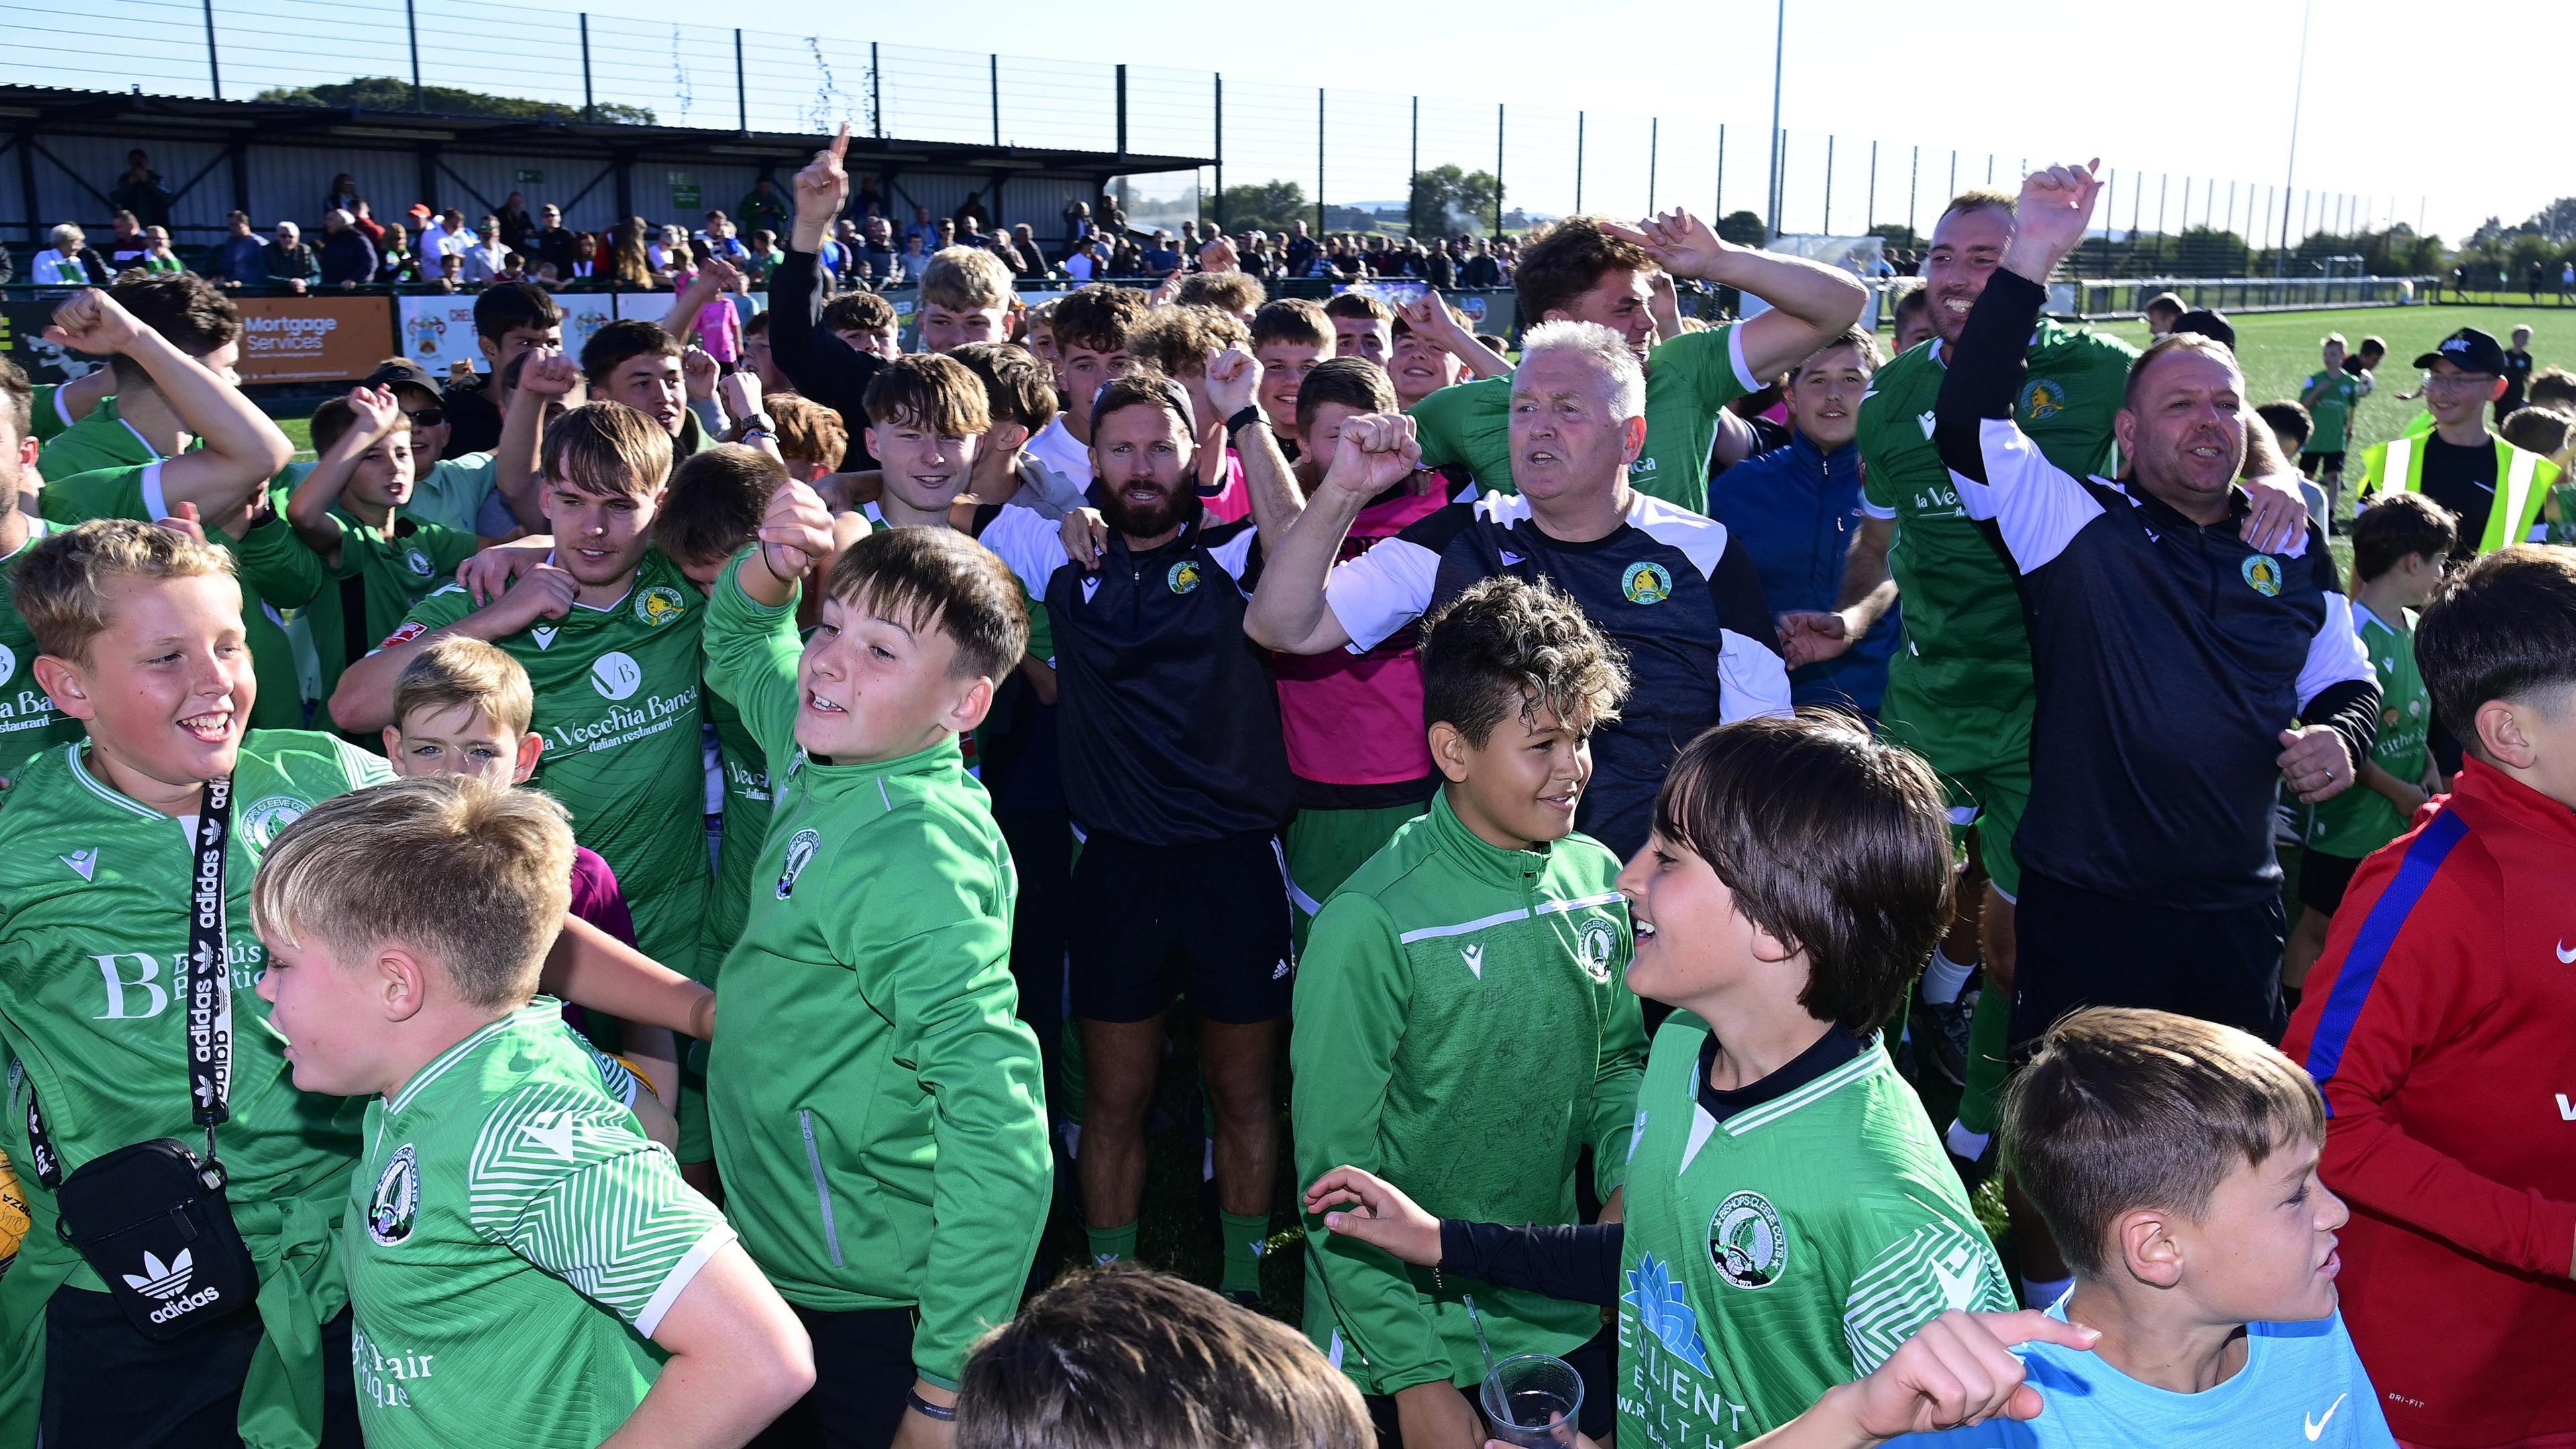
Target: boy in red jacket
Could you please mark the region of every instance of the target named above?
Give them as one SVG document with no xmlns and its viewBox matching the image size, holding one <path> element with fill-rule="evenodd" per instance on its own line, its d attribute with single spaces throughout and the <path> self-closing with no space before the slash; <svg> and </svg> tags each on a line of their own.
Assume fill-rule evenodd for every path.
<svg viewBox="0 0 2576 1449">
<path fill-rule="evenodd" d="M 2453 793 L 2428 805 L 2411 831 L 2369 857 L 2357 870 L 2283 1047 L 2317 1080 L 2332 1116 L 2322 1175 L 2355 1211 L 2342 1237 L 2344 1314 L 2399 1440 L 2436 1449 L 2554 1448 L 2576 1443 L 2576 1381 L 2563 1362 L 2576 1327 L 2576 987 L 2576 685 L 2576 549 L 2522 546 L 2483 555 L 2443 588 L 2419 621 L 2415 653 L 2439 716 L 2467 747 Z"/>
</svg>

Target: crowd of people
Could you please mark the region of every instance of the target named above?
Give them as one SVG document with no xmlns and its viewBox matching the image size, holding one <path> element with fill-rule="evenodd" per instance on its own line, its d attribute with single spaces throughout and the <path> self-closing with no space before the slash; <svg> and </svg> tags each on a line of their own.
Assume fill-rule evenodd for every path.
<svg viewBox="0 0 2576 1449">
<path fill-rule="evenodd" d="M 2048 277 L 2085 236 L 2099 182 L 2073 165 L 1948 203 L 1884 352 L 1847 271 L 1723 241 L 1691 214 L 1552 223 L 1511 259 L 1524 331 L 1485 338 L 1439 296 L 1266 301 L 1250 238 L 1209 237 L 1155 289 L 1089 283 L 1024 307 L 1008 259 L 920 216 L 917 331 L 843 273 L 854 197 L 844 133 L 746 219 L 751 236 L 627 236 L 643 266 L 696 262 L 667 322 L 612 321 L 569 354 L 547 289 L 496 273 L 473 306 L 490 378 L 466 384 L 394 358 L 311 419 L 312 461 L 233 383 L 242 322 L 223 285 L 183 271 L 70 292 L 46 335 L 108 366 L 49 388 L 0 363 L 0 1038 L 10 1107 L 0 1131 L 0 1440 L 58 1445 L 1181 1445 L 2058 1446 L 2292 1443 L 2542 1449 L 2576 1437 L 2576 1395 L 2553 1363 L 2576 1316 L 2576 1186 L 2557 1071 L 2576 1021 L 2566 883 L 2576 848 L 2576 552 L 2559 545 L 2576 378 L 2534 370 L 2497 436 L 2507 351 L 2468 328 L 2425 355 L 2422 425 L 2354 455 L 2341 338 L 2300 400 L 2258 412 L 2219 317 L 2183 313 L 2146 350 L 2042 315 Z M 1195 1042 L 1214 1290 L 1139 1264 L 1157 1089 Z M 2341 571 L 2300 463 L 2365 495 Z M 1303 1230 L 1303 1323 L 1269 1318 L 1261 1269 Z M 1681 317 L 1677 282 L 1766 303 L 1742 321 Z M 704 318 L 756 274 L 771 304 L 724 343 Z M 1061 1202 L 1089 1261 L 1059 1277 L 1043 1239 Z M 1502 1385 L 1530 1364 L 1560 1390 L 1537 1415 Z M 2002 1181 L 2009 1263 L 1971 1200 Z M 1955 1120 L 1935 1122 L 1915 1084 L 1956 1086 Z"/>
<path fill-rule="evenodd" d="M 112 239 L 103 251 L 75 221 L 55 225 L 29 263 L 27 281 L 42 286 L 108 286 L 130 273 L 198 272 L 228 289 L 296 294 L 367 287 L 422 287 L 451 294 L 522 281 L 553 291 L 677 291 L 718 259 L 737 268 L 757 287 L 784 258 L 786 205 L 773 177 L 763 173 L 731 212 L 708 209 L 697 223 L 652 223 L 636 215 L 605 231 L 570 230 L 554 203 L 530 209 L 523 191 L 471 219 L 464 209 L 417 204 L 381 219 L 351 173 L 338 174 L 310 221 L 280 219 L 265 237 L 248 212 L 228 212 L 224 238 L 184 259 L 171 243 L 169 194 L 138 149 L 110 199 Z M 914 203 L 908 222 L 895 217 L 891 177 L 864 182 L 819 246 L 823 268 L 838 290 L 888 290 L 919 285 L 933 254 L 956 245 L 989 252 L 1020 280 L 1164 280 L 1192 271 L 1237 271 L 1256 278 L 1416 279 L 1444 289 L 1509 287 L 1520 247 L 1513 238 L 1461 235 L 1424 241 L 1379 231 L 1311 236 L 1303 219 L 1280 230 L 1185 220 L 1174 229 L 1132 227 L 1114 193 L 1065 206 L 1060 233 L 1041 239 L 1034 224 L 995 225 L 979 190 L 947 217 Z M 16 262 L 0 250 L 0 282 L 13 281 Z"/>
</svg>

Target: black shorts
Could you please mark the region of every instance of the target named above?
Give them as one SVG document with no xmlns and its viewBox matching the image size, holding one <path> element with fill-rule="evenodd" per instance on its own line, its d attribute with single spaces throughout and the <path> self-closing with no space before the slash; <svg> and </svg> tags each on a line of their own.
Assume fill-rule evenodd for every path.
<svg viewBox="0 0 2576 1449">
<path fill-rule="evenodd" d="M 1611 1434 L 1616 1428 L 1618 1386 L 1615 1373 L 1615 1329 L 1606 1327 L 1592 1339 L 1561 1356 L 1576 1371 L 1584 1387 L 1583 1403 L 1577 1416 L 1581 1433 L 1597 1441 Z M 1401 1449 L 1402 1442 L 1393 1395 L 1362 1395 L 1377 1432 L 1379 1449 Z M 1477 1387 L 1459 1390 L 1481 1412 Z"/>
<path fill-rule="evenodd" d="M 2319 477 L 2321 471 L 2339 475 L 2343 470 L 2346 453 L 2342 449 L 2330 452 L 2304 451 L 2299 455 L 2299 464 L 2303 474 L 2311 478 Z"/>
<path fill-rule="evenodd" d="M 109 1293 L 66 1288 L 57 1289 L 45 1305 L 45 1369 L 39 1416 L 39 1442 L 49 1445 L 149 1446 L 155 1449 L 237 1449 L 243 1441 L 237 1423 L 245 1380 L 265 1332 L 256 1310 L 240 1311 L 204 1325 L 176 1341 L 156 1342 L 137 1332 Z M 345 1309 L 320 1329 L 324 1449 L 361 1449 L 350 1348 L 352 1317 Z"/>
<path fill-rule="evenodd" d="M 917 1379 L 912 1356 L 918 1312 L 910 1307 L 826 1312 L 790 1305 L 812 1342 L 817 1375 L 815 1387 L 752 1440 L 750 1449 L 885 1449 L 892 1441 L 906 1413 L 906 1395 Z"/>
<path fill-rule="evenodd" d="M 2011 1032 L 2017 1055 L 2073 1010 L 2090 1006 L 2138 1007 L 2165 1011 L 2235 1027 L 2276 1043 L 2287 1025 L 2279 983 L 2285 923 L 2278 895 L 2249 906 L 2215 910 L 2186 910 L 2114 897 L 2046 877 L 2025 864 L 2015 919 L 2018 947 Z"/>
<path fill-rule="evenodd" d="M 2361 859 L 2328 854 L 2312 849 L 2302 851 L 2297 891 L 2300 903 L 2329 918 L 2337 911 Z"/>
<path fill-rule="evenodd" d="M 1072 909 L 1066 931 L 1072 1014 L 1079 1018 L 1108 1022 L 1144 1022 L 1167 1009 L 1184 989 L 1198 1015 L 1224 1024 L 1281 1020 L 1289 1013 L 1293 985 L 1290 958 L 1291 915 L 1282 860 L 1275 837 L 1267 832 L 1184 846 L 1148 846 L 1095 833 L 1085 842 L 1073 872 Z"/>
</svg>

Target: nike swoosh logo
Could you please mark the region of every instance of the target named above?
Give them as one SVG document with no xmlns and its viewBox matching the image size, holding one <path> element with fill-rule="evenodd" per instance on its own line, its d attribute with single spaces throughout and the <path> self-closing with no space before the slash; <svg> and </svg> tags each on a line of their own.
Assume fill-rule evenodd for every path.
<svg viewBox="0 0 2576 1449">
<path fill-rule="evenodd" d="M 2557 958 L 2562 964 L 2576 964 L 2576 950 L 2572 950 L 2567 947 L 2562 939 L 2555 947 Z"/>
<path fill-rule="evenodd" d="M 2316 1442 L 2348 1394 L 2339 1394 L 2338 1397 L 2321 1418 L 2307 1419 L 2303 1414 L 2303 1421 L 2306 1438 L 2311 1442 Z"/>
</svg>

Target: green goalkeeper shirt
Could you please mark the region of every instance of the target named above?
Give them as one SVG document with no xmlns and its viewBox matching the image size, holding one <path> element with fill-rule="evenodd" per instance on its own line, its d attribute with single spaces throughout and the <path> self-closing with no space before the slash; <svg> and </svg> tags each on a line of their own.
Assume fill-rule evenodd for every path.
<svg viewBox="0 0 2576 1449">
<path fill-rule="evenodd" d="M 340 1241 L 354 1323 L 352 1345 L 361 1426 L 372 1449 L 435 1449 L 472 1442 L 529 1449 L 589 1449 L 619 1429 L 653 1384 L 663 1356 L 647 1341 L 700 1268 L 736 1236 L 719 1212 L 682 1181 L 674 1162 L 603 1087 L 599 1062 L 563 1020 L 559 1003 L 542 997 L 458 1041 L 366 1111 L 364 1157 L 349 1181 Z"/>
<path fill-rule="evenodd" d="M 1932 440 L 1933 410 L 1947 368 L 1937 337 L 1902 354 L 1878 370 L 1859 406 L 1857 440 L 1863 457 L 1865 512 L 1897 523 L 1889 565 L 1901 592 L 1906 651 L 1914 656 L 1988 661 L 2006 684 L 2029 676 L 2029 646 L 2015 574 L 1984 526 L 1968 518 Z M 2016 404 L 2015 419 L 2053 464 L 2078 476 L 2109 471 L 2113 460 L 2113 419 L 2122 405 L 2128 368 L 2138 354 L 2118 339 L 2041 320 L 2029 350 L 2029 378 Z"/>
<path fill-rule="evenodd" d="M 56 527 L 42 519 L 28 518 L 29 536 L 17 551 L 0 560 L 0 780 L 13 776 L 22 762 L 48 747 L 83 738 L 84 730 L 80 720 L 61 712 L 37 679 L 33 666 L 37 652 L 33 635 L 11 601 L 15 566 L 28 550 Z"/>
<path fill-rule="evenodd" d="M 1625 1177 L 1645 1043 L 1639 1005 L 1623 981 L 1633 943 L 1615 855 L 1580 834 L 1535 850 L 1502 850 L 1458 820 L 1444 790 L 1333 894 L 1317 917 L 1297 977 L 1292 1055 L 1298 1181 L 1309 1182 L 1340 1164 L 1384 1176 L 1437 1216 L 1520 1223 L 1575 1224 L 1578 1155 L 1593 1150 L 1596 1191 L 1606 1200 Z M 1598 1307 L 1436 1274 L 1310 1223 L 1305 1325 L 1312 1339 L 1366 1392 L 1383 1394 L 1430 1381 L 1474 1386 L 1485 1374 L 1477 1332 L 1460 1299 L 1473 1294 L 1494 1354 L 1568 1352 L 1600 1332 Z"/>
<path fill-rule="evenodd" d="M 766 609 L 743 594 L 729 565 L 709 604 L 707 681 L 736 704 L 766 758 L 775 803 L 752 871 L 747 924 L 723 965 L 723 1016 L 708 1062 L 709 1117 L 730 1214 L 749 1253 L 789 1302 L 822 1312 L 915 1307 L 913 1363 L 923 1377 L 952 1388 L 976 1337 L 1013 1316 L 1044 1225 L 1053 1178 L 1035 1034 L 1019 1021 L 1009 954 L 1017 876 L 981 785 L 966 775 L 953 737 L 890 762 L 836 763 L 806 756 L 796 743 L 798 642 L 791 605 Z"/>
<path fill-rule="evenodd" d="M 546 741 L 533 782 L 571 811 L 577 841 L 602 856 L 614 871 L 634 917 L 638 947 L 653 959 L 696 978 L 703 975 L 697 952 L 711 871 L 705 839 L 700 646 L 706 610 L 698 588 L 658 551 L 647 551 L 625 596 L 604 608 L 577 605 L 561 620 L 547 620 L 495 642 L 526 668 L 535 694 L 532 727 Z M 405 643 L 477 612 L 469 593 L 451 583 L 422 599 L 386 643 Z"/>
<path fill-rule="evenodd" d="M 1877 1042 L 1833 1033 L 1849 1058 L 1781 1095 L 1717 1116 L 1703 1096 L 1710 1029 L 1691 1013 L 1678 1012 L 1656 1033 L 1626 1183 L 1619 1332 L 1620 1449 L 1727 1449 L 1788 1423 L 1833 1385 L 1868 1374 L 1933 1317 L 1949 1309 L 2009 1311 L 2015 1295 L 1919 1101 Z"/>
</svg>

